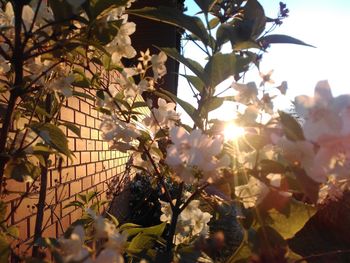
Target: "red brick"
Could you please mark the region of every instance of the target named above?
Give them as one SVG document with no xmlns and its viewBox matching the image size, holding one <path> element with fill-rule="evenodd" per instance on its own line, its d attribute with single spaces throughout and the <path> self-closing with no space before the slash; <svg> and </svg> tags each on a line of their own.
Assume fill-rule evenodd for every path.
<svg viewBox="0 0 350 263">
<path fill-rule="evenodd" d="M 97 162 L 96 165 L 96 172 L 98 172 L 102 171 L 103 168 L 102 163 L 103 162 Z"/>
<path fill-rule="evenodd" d="M 82 214 L 82 213 L 81 209 L 76 209 L 78 210 L 74 210 L 71 214 L 70 212 L 70 219 L 72 225 L 76 220 L 77 220 L 81 218 Z"/>
<path fill-rule="evenodd" d="M 98 112 L 95 110 L 91 109 L 90 114 L 92 116 L 96 118 L 98 117 Z M 96 123 L 95 124 L 96 126 Z"/>
<path fill-rule="evenodd" d="M 75 138 L 69 137 L 67 137 L 68 141 L 68 146 L 71 151 L 75 151 Z"/>
<path fill-rule="evenodd" d="M 82 125 L 81 130 L 81 138 L 90 139 L 90 128 L 84 127 Z"/>
<path fill-rule="evenodd" d="M 66 167 L 68 168 L 63 168 L 62 171 L 62 180 L 63 182 L 67 182 L 75 179 L 75 172 L 74 167 Z"/>
<path fill-rule="evenodd" d="M 68 106 L 76 110 L 79 110 L 79 99 L 76 97 L 70 97 L 68 100 Z"/>
<path fill-rule="evenodd" d="M 83 101 L 81 101 L 80 104 L 80 108 L 81 112 L 83 112 L 88 115 L 90 114 L 90 105 L 87 103 Z"/>
<path fill-rule="evenodd" d="M 50 225 L 45 228 L 42 234 L 43 237 L 51 237 L 56 238 L 57 236 L 57 227 L 56 223 Z"/>
<path fill-rule="evenodd" d="M 101 151 L 102 149 L 102 141 L 97 141 L 95 142 L 96 146 L 96 150 L 95 148 L 96 151 Z"/>
<path fill-rule="evenodd" d="M 95 150 L 95 141 L 91 140 L 87 140 L 87 150 L 91 151 L 94 150 Z"/>
<path fill-rule="evenodd" d="M 14 221 L 15 223 L 20 221 L 25 218 L 31 215 L 36 212 L 36 205 L 38 201 L 37 197 L 35 198 L 24 198 L 14 214 Z M 18 200 L 16 201 L 14 201 L 13 204 L 15 207 L 18 202 Z"/>
<path fill-rule="evenodd" d="M 70 196 L 76 195 L 76 194 L 81 192 L 82 190 L 81 186 L 81 182 L 79 179 L 78 181 L 74 181 L 70 183 Z"/>
<path fill-rule="evenodd" d="M 90 175 L 95 174 L 96 170 L 95 169 L 95 163 L 91 163 L 87 164 L 87 174 Z"/>
<path fill-rule="evenodd" d="M 91 187 L 92 185 L 92 183 L 91 176 L 87 176 L 83 178 L 82 179 L 82 185 L 83 191 L 84 191 Z"/>
<path fill-rule="evenodd" d="M 62 217 L 60 221 L 61 222 L 58 222 L 57 228 L 58 236 L 59 238 L 62 234 L 63 236 L 64 231 L 70 226 L 70 216 L 68 215 L 63 217 Z"/>
<path fill-rule="evenodd" d="M 74 152 L 74 155 L 72 159 L 71 166 L 75 165 L 79 165 L 81 162 L 80 152 Z"/>
<path fill-rule="evenodd" d="M 69 197 L 69 184 L 63 184 L 59 185 L 59 186 L 55 188 L 56 192 L 56 198 L 57 202 L 61 202 Z"/>
<path fill-rule="evenodd" d="M 90 152 L 81 152 L 81 163 L 89 163 L 90 161 Z"/>
<path fill-rule="evenodd" d="M 29 238 L 28 228 L 29 226 L 29 219 L 25 219 L 20 222 L 16 224 L 16 226 L 18 229 L 19 234 L 19 238 L 22 240 L 27 240 L 25 239 Z"/>
<path fill-rule="evenodd" d="M 85 177 L 87 172 L 86 171 L 86 165 L 78 165 L 80 166 L 76 166 L 75 169 L 75 174 L 77 179 L 83 177 Z"/>
<path fill-rule="evenodd" d="M 71 206 L 69 207 L 65 207 L 71 202 L 76 200 L 74 199 L 76 198 L 72 197 L 66 200 L 62 201 L 62 209 L 61 213 L 63 217 L 64 217 L 70 213 L 75 210 L 75 208 Z"/>
<path fill-rule="evenodd" d="M 86 149 L 86 140 L 84 139 L 76 139 L 76 151 L 85 151 Z"/>
<path fill-rule="evenodd" d="M 108 142 L 103 142 L 103 150 L 109 150 L 109 146 Z"/>
<path fill-rule="evenodd" d="M 80 112 L 76 111 L 74 112 L 75 114 L 75 123 L 81 125 L 85 125 L 86 123 L 85 116 L 86 115 Z"/>
<path fill-rule="evenodd" d="M 74 111 L 71 109 L 64 107 L 62 107 L 61 110 L 60 116 L 61 120 L 65 121 L 74 122 Z"/>
<path fill-rule="evenodd" d="M 96 140 L 100 139 L 99 135 L 99 131 L 95 129 L 91 129 L 91 139 L 95 139 Z"/>
<path fill-rule="evenodd" d="M 86 124 L 88 127 L 95 128 L 95 120 L 94 118 L 90 116 L 86 116 Z"/>
<path fill-rule="evenodd" d="M 99 156 L 98 152 L 91 152 L 91 162 L 95 162 L 99 161 Z"/>
</svg>

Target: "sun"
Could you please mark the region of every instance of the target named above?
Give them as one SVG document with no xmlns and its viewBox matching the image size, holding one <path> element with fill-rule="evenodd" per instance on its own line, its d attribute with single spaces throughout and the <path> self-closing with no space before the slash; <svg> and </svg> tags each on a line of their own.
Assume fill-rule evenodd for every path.
<svg viewBox="0 0 350 263">
<path fill-rule="evenodd" d="M 245 131 L 243 127 L 240 127 L 235 124 L 236 123 L 231 122 L 227 124 L 226 124 L 223 132 L 225 140 L 229 141 L 230 140 L 234 140 L 244 135 Z"/>
</svg>

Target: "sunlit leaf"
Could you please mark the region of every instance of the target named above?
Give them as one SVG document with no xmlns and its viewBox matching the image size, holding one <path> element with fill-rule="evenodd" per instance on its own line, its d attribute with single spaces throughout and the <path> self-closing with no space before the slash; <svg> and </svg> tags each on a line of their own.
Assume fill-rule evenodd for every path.
<svg viewBox="0 0 350 263">
<path fill-rule="evenodd" d="M 286 136 L 289 140 L 296 141 L 301 140 L 305 140 L 305 139 L 301 125 L 300 125 L 294 117 L 289 114 L 282 111 L 277 112 L 279 113 L 284 132 Z"/>
<path fill-rule="evenodd" d="M 14 159 L 7 163 L 5 170 L 5 175 L 9 178 L 11 178 L 19 182 L 30 182 L 32 181 L 40 175 L 40 169 L 39 167 L 24 159 Z"/>
<path fill-rule="evenodd" d="M 184 75 L 182 74 L 180 75 L 187 79 L 190 83 L 197 91 L 201 93 L 202 92 L 204 87 L 205 87 L 205 85 L 201 79 L 199 77 L 190 75 Z"/>
<path fill-rule="evenodd" d="M 300 40 L 293 37 L 286 35 L 276 34 L 272 34 L 263 37 L 258 40 L 258 42 L 263 44 L 264 46 L 270 44 L 291 44 L 302 45 L 311 47 L 315 47 L 315 46 L 308 44 Z"/>
<path fill-rule="evenodd" d="M 249 58 L 245 58 L 237 55 L 235 53 L 223 54 L 219 52 L 214 55 L 209 61 L 206 65 L 204 70 L 205 80 L 206 85 L 212 88 L 214 88 L 219 84 L 228 78 L 228 77 L 236 75 L 246 70 L 250 62 L 251 62 Z"/>
<path fill-rule="evenodd" d="M 66 122 L 62 122 L 61 124 L 65 126 L 71 131 L 79 137 L 81 136 L 81 132 L 79 127 L 76 125 L 72 123 Z"/>
<path fill-rule="evenodd" d="M 268 214 L 271 220 L 269 220 L 269 225 L 275 229 L 284 239 L 288 239 L 293 237 L 297 232 L 303 228 L 306 223 L 316 212 L 316 207 L 291 199 L 289 203 L 288 212 L 286 213 L 281 213 L 275 209 L 271 209 Z"/>
<path fill-rule="evenodd" d="M 68 147 L 68 141 L 64 133 L 56 126 L 50 123 L 34 123 L 29 126 L 37 135 L 38 135 L 49 145 L 61 153 L 65 154 L 66 156 L 70 156 L 71 152 Z"/>
<path fill-rule="evenodd" d="M 174 59 L 183 64 L 188 68 L 198 77 L 202 80 L 204 80 L 204 70 L 202 66 L 197 62 L 188 58 L 186 58 L 179 53 L 175 48 L 158 48 Z"/>
</svg>

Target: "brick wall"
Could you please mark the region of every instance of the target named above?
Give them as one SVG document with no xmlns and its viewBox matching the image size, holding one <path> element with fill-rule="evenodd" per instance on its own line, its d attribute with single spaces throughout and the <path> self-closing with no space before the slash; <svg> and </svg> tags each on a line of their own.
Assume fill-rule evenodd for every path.
<svg viewBox="0 0 350 263">
<path fill-rule="evenodd" d="M 115 151 L 110 151 L 107 143 L 101 139 L 101 133 L 99 129 L 101 121 L 101 114 L 94 109 L 94 102 L 86 98 L 79 98 L 73 97 L 68 99 L 67 103 L 62 109 L 60 118 L 61 120 L 73 123 L 79 127 L 81 131 L 80 138 L 65 127 L 59 126 L 67 136 L 69 141 L 69 147 L 73 152 L 75 156 L 72 161 L 66 159 L 63 163 L 61 173 L 57 168 L 58 164 L 57 160 L 52 159 L 52 165 L 49 172 L 48 180 L 47 203 L 44 215 L 43 227 L 44 225 L 43 237 L 55 237 L 60 236 L 65 229 L 73 222 L 81 217 L 82 213 L 81 209 L 68 208 L 64 208 L 68 203 L 77 199 L 77 194 L 95 190 L 100 192 L 99 199 L 106 199 L 107 183 L 115 176 L 121 175 L 124 171 L 125 167 L 125 163 L 128 159 L 128 155 Z M 5 197 L 10 206 L 8 210 L 12 210 L 18 206 L 16 212 L 11 216 L 10 223 L 19 226 L 19 243 L 26 241 L 30 241 L 34 233 L 36 206 L 38 199 L 38 195 L 34 194 L 26 198 L 19 204 L 20 198 L 19 194 L 13 193 Z M 11 191 L 18 192 L 24 192 L 31 186 L 28 184 L 20 183 L 8 179 L 6 188 Z M 36 183 L 37 190 L 40 183 Z"/>
</svg>

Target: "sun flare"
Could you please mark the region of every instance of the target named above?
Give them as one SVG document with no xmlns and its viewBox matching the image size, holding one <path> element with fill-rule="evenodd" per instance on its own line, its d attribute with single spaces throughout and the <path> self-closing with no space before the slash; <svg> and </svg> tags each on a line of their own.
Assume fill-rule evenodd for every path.
<svg viewBox="0 0 350 263">
<path fill-rule="evenodd" d="M 227 141 L 236 139 L 244 135 L 245 131 L 243 127 L 240 127 L 235 124 L 231 122 L 226 125 L 225 124 L 224 133 L 224 137 Z"/>
</svg>

